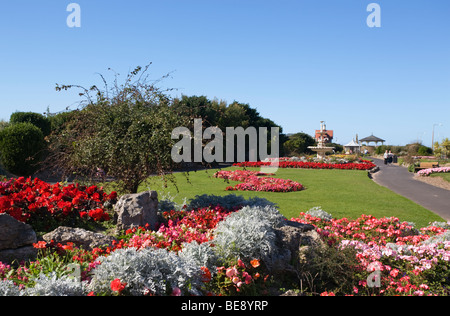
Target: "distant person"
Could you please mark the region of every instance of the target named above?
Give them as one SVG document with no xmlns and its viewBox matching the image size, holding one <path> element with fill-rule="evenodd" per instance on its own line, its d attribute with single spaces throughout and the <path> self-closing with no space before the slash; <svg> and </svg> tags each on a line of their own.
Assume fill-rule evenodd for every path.
<svg viewBox="0 0 450 316">
<path fill-rule="evenodd" d="M 387 165 L 388 164 L 388 160 L 389 156 L 388 150 L 386 150 L 384 154 L 384 164 Z"/>
<path fill-rule="evenodd" d="M 388 156 L 388 165 L 390 165 L 393 161 L 393 156 L 394 156 L 391 151 L 389 151 Z"/>
</svg>

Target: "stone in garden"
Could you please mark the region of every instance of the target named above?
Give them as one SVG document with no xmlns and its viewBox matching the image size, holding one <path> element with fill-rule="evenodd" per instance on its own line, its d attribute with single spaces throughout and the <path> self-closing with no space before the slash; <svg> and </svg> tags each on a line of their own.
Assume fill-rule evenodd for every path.
<svg viewBox="0 0 450 316">
<path fill-rule="evenodd" d="M 56 243 L 60 243 L 65 246 L 68 243 L 72 243 L 77 246 L 89 251 L 94 248 L 98 248 L 104 246 L 112 246 L 113 241 L 117 241 L 114 237 L 101 234 L 79 228 L 75 228 L 67 227 L 60 226 L 55 230 L 44 235 L 43 238 L 46 242 L 50 243 L 52 240 Z"/>
<path fill-rule="evenodd" d="M 136 194 L 127 194 L 122 196 L 114 206 L 114 210 L 117 216 L 117 230 L 126 230 L 135 227 L 145 227 L 147 223 L 150 229 L 155 230 L 158 222 L 158 196 L 156 191 L 148 191 Z"/>
<path fill-rule="evenodd" d="M 37 255 L 37 249 L 33 248 L 33 243 L 37 243 L 37 238 L 36 234 L 30 225 L 26 224 L 15 219 L 7 214 L 0 214 L 0 262 L 7 263 L 17 262 L 35 259 Z"/>
<path fill-rule="evenodd" d="M 311 253 L 311 251 L 317 247 L 323 247 L 323 241 L 313 225 L 300 223 L 291 221 L 287 221 L 284 225 L 276 229 L 277 244 L 279 251 L 278 259 L 272 268 L 279 271 L 288 270 L 293 270 L 295 265 L 301 262 L 308 259 L 304 257 Z"/>
</svg>

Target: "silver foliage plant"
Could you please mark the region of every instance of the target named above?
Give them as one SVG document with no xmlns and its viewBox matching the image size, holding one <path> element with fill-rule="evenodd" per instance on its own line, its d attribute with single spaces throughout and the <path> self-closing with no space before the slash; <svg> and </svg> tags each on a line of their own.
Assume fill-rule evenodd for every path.
<svg viewBox="0 0 450 316">
<path fill-rule="evenodd" d="M 123 283 L 127 284 L 126 289 L 132 296 L 140 296 L 149 293 L 157 295 L 170 295 L 175 288 L 179 288 L 184 295 L 192 294 L 197 295 L 201 294 L 198 289 L 201 284 L 201 272 L 198 267 L 191 262 L 180 257 L 174 253 L 163 249 L 148 248 L 137 250 L 133 248 L 117 250 L 107 257 L 101 258 L 101 264 L 96 267 L 94 276 L 88 288 L 96 293 L 113 294 L 110 287 L 112 280 L 119 279 Z"/>
<path fill-rule="evenodd" d="M 14 282 L 13 282 L 9 280 L 0 280 L 0 297 L 9 296 L 21 296 L 22 294 L 18 286 L 15 285 Z"/>
<path fill-rule="evenodd" d="M 87 290 L 87 286 L 85 282 L 79 282 L 75 279 L 69 276 L 62 276 L 58 277 L 56 273 L 53 272 L 48 275 L 42 274 L 37 278 L 35 280 L 34 278 L 35 286 L 31 288 L 27 288 L 24 293 L 24 295 L 29 296 L 84 296 L 88 293 Z"/>
<path fill-rule="evenodd" d="M 330 221 L 333 219 L 333 216 L 322 209 L 321 207 L 317 206 L 316 206 L 307 211 L 306 214 L 319 218 L 323 220 Z"/>
<path fill-rule="evenodd" d="M 199 244 L 198 242 L 194 241 L 190 243 L 184 243 L 182 249 L 178 254 L 180 258 L 198 267 L 207 267 L 212 274 L 214 274 L 219 263 L 220 259 L 214 250 L 214 247 L 211 247 L 211 242 L 207 242 Z"/>
<path fill-rule="evenodd" d="M 263 207 L 245 207 L 241 210 L 228 216 L 225 220 L 219 223 L 215 231 L 215 236 L 213 242 L 215 245 L 214 249 L 220 257 L 227 258 L 238 258 L 245 260 L 260 259 L 268 263 L 272 262 L 275 258 L 277 254 L 277 248 L 275 244 L 276 239 L 275 228 L 281 226 L 285 218 L 280 214 L 276 208 L 269 206 Z"/>
</svg>

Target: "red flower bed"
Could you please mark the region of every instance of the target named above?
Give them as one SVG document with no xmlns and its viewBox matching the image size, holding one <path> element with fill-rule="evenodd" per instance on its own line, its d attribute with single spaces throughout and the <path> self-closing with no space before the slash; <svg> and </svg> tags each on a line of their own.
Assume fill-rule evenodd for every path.
<svg viewBox="0 0 450 316">
<path fill-rule="evenodd" d="M 331 169 L 354 170 L 369 170 L 377 166 L 370 161 L 361 159 L 359 163 L 334 164 L 330 163 L 308 162 L 284 161 L 278 161 L 278 168 L 295 168 L 318 169 Z M 234 166 L 243 167 L 254 167 L 271 166 L 272 162 L 260 162 L 247 162 L 235 163 Z"/>
<path fill-rule="evenodd" d="M 244 191 L 254 191 L 277 192 L 288 192 L 299 191 L 303 189 L 303 187 L 300 183 L 287 179 L 283 179 L 268 177 L 263 177 L 270 174 L 258 172 L 244 170 L 226 171 L 222 171 L 215 172 L 214 177 L 235 181 L 242 181 L 243 183 L 238 184 L 234 186 L 235 187 L 230 186 L 225 189 L 228 191 L 233 191 L 237 190 Z"/>
<path fill-rule="evenodd" d="M 129 229 L 125 232 L 125 236 L 111 248 L 109 248 L 104 252 L 109 253 L 117 249 L 133 247 L 137 249 L 152 247 L 161 248 L 177 252 L 181 250 L 183 243 L 190 243 L 194 241 L 201 243 L 209 241 L 213 239 L 213 231 L 219 222 L 223 220 L 231 213 L 241 209 L 238 207 L 231 209 L 227 209 L 221 206 L 210 207 L 195 209 L 191 211 L 173 211 L 162 213 L 167 222 L 159 226 L 158 230 L 154 231 L 149 230 L 145 227 Z"/>
<path fill-rule="evenodd" d="M 103 203 L 108 200 L 114 200 L 118 197 L 115 191 L 110 194 L 106 194 L 103 189 L 96 186 L 85 187 L 78 184 L 72 184 L 64 186 L 59 183 L 55 184 L 50 184 L 38 179 L 22 178 L 12 179 L 0 185 L 0 213 L 6 213 L 18 220 L 26 223 L 32 219 L 41 219 L 50 217 L 58 221 L 62 221 L 69 217 L 92 219 L 95 221 L 109 220 L 109 216 L 103 206 Z"/>
</svg>

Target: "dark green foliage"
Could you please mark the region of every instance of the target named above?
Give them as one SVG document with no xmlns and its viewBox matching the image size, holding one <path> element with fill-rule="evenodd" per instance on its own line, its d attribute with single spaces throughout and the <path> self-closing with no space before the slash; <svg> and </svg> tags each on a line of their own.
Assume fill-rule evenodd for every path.
<svg viewBox="0 0 450 316">
<path fill-rule="evenodd" d="M 44 136 L 41 130 L 31 123 L 16 123 L 0 131 L 0 158 L 3 166 L 10 172 L 19 176 L 31 176 L 37 169 L 37 165 L 40 161 L 45 144 L 44 141 Z"/>
<path fill-rule="evenodd" d="M 50 134 L 51 130 L 51 125 L 50 120 L 43 115 L 38 113 L 30 112 L 16 112 L 11 115 L 10 119 L 10 123 L 12 124 L 23 123 L 30 123 L 34 125 L 39 128 L 42 132 L 44 136 L 48 136 Z"/>
<path fill-rule="evenodd" d="M 202 118 L 203 124 L 203 128 L 205 129 L 211 126 L 218 126 L 224 133 L 227 127 L 242 127 L 246 129 L 253 126 L 256 130 L 257 136 L 259 139 L 259 128 L 263 127 L 267 128 L 268 134 L 268 148 L 267 152 L 271 154 L 271 142 L 272 136 L 270 133 L 272 127 L 279 127 L 280 136 L 280 153 L 283 154 L 283 150 L 282 143 L 286 140 L 286 136 L 282 132 L 282 128 L 271 120 L 267 118 L 262 117 L 258 111 L 246 104 L 235 101 L 228 105 L 225 101 L 211 100 L 204 96 L 187 96 L 183 95 L 180 99 L 175 99 L 173 103 L 173 109 L 181 115 L 196 118 Z M 248 140 L 246 140 L 246 159 L 249 159 L 249 147 Z M 234 153 L 237 153 L 237 143 L 235 143 Z M 224 162 L 225 160 L 226 144 L 224 144 Z M 193 130 L 192 122 L 188 127 Z M 237 157 L 234 158 L 236 162 Z"/>
<path fill-rule="evenodd" d="M 315 141 L 313 137 L 305 133 L 297 133 L 295 134 L 290 136 L 288 140 L 284 143 L 284 148 L 289 155 L 302 154 L 308 154 L 313 152 L 307 147 L 312 146 L 314 146 L 316 142 Z"/>
<path fill-rule="evenodd" d="M 171 138 L 172 129 L 181 126 L 188 126 L 188 117 L 179 114 L 171 108 L 171 101 L 161 90 L 150 83 L 146 83 L 144 74 L 147 68 L 143 70 L 139 67 L 129 75 L 124 85 L 116 86 L 111 90 L 100 91 L 95 85 L 83 94 L 87 99 L 87 105 L 77 111 L 73 111 L 71 117 L 59 117 L 66 122 L 58 125 L 59 132 L 51 137 L 50 153 L 48 161 L 53 166 L 57 166 L 65 175 L 76 174 L 85 177 L 95 177 L 99 170 L 117 181 L 118 191 L 124 193 L 136 193 L 139 185 L 152 174 L 165 175 L 173 170 L 174 166 L 171 155 L 171 150 L 174 142 Z M 73 86 L 57 86 L 57 90 L 65 90 Z M 89 91 L 96 91 L 96 100 L 89 95 Z M 131 82 L 138 74 L 142 78 L 135 82 Z"/>
<path fill-rule="evenodd" d="M 431 148 L 423 145 L 419 147 L 418 151 L 418 155 L 421 156 L 428 156 L 433 154 L 433 152 Z"/>
</svg>

